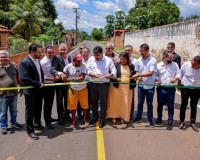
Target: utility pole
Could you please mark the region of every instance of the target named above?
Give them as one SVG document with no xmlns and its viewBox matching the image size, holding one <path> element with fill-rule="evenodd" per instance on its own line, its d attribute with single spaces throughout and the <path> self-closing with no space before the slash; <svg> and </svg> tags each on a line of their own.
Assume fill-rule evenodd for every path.
<svg viewBox="0 0 200 160">
<path fill-rule="evenodd" d="M 77 44 L 78 38 L 77 37 L 77 33 L 78 29 L 77 25 L 79 17 L 78 13 L 78 9 L 81 9 L 79 8 L 73 8 L 75 13 L 76 13 L 75 19 L 76 23 L 76 40 L 75 44 Z"/>
</svg>

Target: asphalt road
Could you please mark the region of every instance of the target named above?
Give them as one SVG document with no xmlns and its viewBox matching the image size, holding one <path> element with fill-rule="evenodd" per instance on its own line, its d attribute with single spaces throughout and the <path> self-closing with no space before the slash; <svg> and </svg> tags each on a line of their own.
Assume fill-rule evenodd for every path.
<svg viewBox="0 0 200 160">
<path fill-rule="evenodd" d="M 56 129 L 39 132 L 41 131 L 36 131 L 40 138 L 38 141 L 31 140 L 27 135 L 25 128 L 25 116 L 24 112 L 25 110 L 24 97 L 18 97 L 18 122 L 24 125 L 22 129 L 9 129 L 8 134 L 6 135 L 0 135 L 0 160 L 76 160 L 123 160 L 133 160 L 131 159 L 140 160 L 184 160 L 200 160 L 200 134 L 193 131 L 189 126 L 190 110 L 188 106 L 186 117 L 186 126 L 185 130 L 179 130 L 177 127 L 179 120 L 180 95 L 176 94 L 175 102 L 174 126 L 172 131 L 166 131 L 167 119 L 167 111 L 163 111 L 163 126 L 159 126 L 154 128 L 149 128 L 148 125 L 146 115 L 146 105 L 145 103 L 142 123 L 133 125 L 132 123 L 125 124 L 121 124 L 119 119 L 115 125 L 108 119 L 105 127 L 101 130 L 96 129 L 96 125 L 92 125 L 89 127 L 85 127 L 80 120 L 75 130 L 69 127 L 71 123 L 67 122 L 65 126 L 61 126 L 56 123 L 55 124 Z M 94 42 L 86 41 L 85 44 L 90 48 L 91 52 L 93 47 L 98 44 Z M 154 102 L 154 117 L 156 117 L 157 98 L 155 93 Z M 102 155 L 104 153 L 97 147 L 99 143 L 105 152 L 105 158 L 101 158 L 98 154 Z M 52 117 L 56 117 L 56 103 L 54 102 Z M 199 108 L 197 114 L 197 126 L 200 127 L 200 119 Z M 102 135 L 96 133 L 103 131 L 103 137 L 98 137 Z M 135 104 L 137 104 L 137 94 L 135 94 Z M 75 50 L 72 54 L 79 50 Z"/>
</svg>

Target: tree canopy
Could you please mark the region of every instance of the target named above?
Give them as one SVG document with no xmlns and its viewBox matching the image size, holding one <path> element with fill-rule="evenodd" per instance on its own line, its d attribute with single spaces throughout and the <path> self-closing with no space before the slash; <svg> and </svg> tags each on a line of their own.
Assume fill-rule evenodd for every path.
<svg viewBox="0 0 200 160">
<path fill-rule="evenodd" d="M 180 11 L 176 4 L 168 0 L 136 0 L 136 2 L 135 7 L 130 9 L 127 16 L 127 23 L 131 23 L 133 25 L 137 26 L 138 29 L 144 29 L 156 26 L 160 26 L 162 25 L 174 23 L 179 21 L 180 15 Z"/>
</svg>

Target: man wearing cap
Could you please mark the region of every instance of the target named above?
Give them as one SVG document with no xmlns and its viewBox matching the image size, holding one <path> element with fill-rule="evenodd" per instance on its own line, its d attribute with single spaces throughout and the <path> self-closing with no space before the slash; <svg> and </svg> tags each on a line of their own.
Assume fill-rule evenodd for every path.
<svg viewBox="0 0 200 160">
<path fill-rule="evenodd" d="M 85 83 L 81 83 L 80 81 L 82 81 L 85 79 L 85 76 L 87 72 L 87 68 L 86 67 L 82 62 L 82 58 L 80 53 L 74 53 L 76 54 L 72 57 L 73 59 L 72 63 L 68 64 L 64 69 L 63 72 L 67 74 L 67 78 L 63 78 L 63 81 L 72 81 L 76 83 L 69 86 L 73 89 L 70 89 L 69 87 L 67 99 L 68 100 L 67 109 L 72 111 L 72 122 L 70 126 L 71 128 L 75 128 L 76 123 L 75 116 L 78 103 L 79 100 L 79 102 L 83 111 L 83 119 L 85 126 L 88 126 L 89 124 L 86 117 L 87 115 L 87 109 L 89 108 L 88 101 L 88 93 L 87 84 Z M 78 84 L 79 82 L 80 84 Z"/>
</svg>

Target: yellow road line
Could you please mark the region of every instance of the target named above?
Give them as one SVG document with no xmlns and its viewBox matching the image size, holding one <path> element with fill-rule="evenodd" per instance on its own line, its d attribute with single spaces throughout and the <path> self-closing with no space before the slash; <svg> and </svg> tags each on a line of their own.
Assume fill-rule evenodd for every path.
<svg viewBox="0 0 200 160">
<path fill-rule="evenodd" d="M 97 160 L 106 160 L 105 155 L 104 140 L 103 135 L 103 131 L 100 127 L 99 129 L 99 122 L 100 121 L 96 122 L 96 126 L 97 140 Z"/>
</svg>

